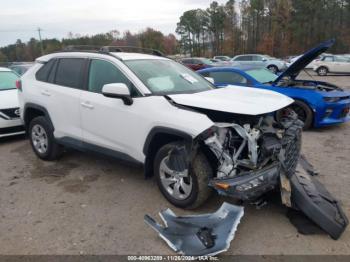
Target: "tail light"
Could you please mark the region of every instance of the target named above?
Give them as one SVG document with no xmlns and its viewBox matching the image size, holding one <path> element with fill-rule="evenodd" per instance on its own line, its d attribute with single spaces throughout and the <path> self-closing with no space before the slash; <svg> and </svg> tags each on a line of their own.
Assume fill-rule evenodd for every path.
<svg viewBox="0 0 350 262">
<path fill-rule="evenodd" d="M 17 80 L 16 83 L 16 88 L 21 91 L 22 91 L 22 85 L 21 80 Z"/>
</svg>

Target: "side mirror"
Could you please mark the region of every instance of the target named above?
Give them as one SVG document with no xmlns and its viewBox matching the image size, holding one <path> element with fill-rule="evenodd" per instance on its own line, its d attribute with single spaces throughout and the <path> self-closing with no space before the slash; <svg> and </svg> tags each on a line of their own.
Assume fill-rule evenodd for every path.
<svg viewBox="0 0 350 262">
<path fill-rule="evenodd" d="M 213 84 L 215 84 L 214 78 L 209 77 L 205 77 L 206 80 Z"/>
<path fill-rule="evenodd" d="M 133 104 L 133 100 L 130 94 L 129 88 L 123 83 L 112 83 L 110 84 L 105 84 L 102 89 L 102 94 L 107 97 L 113 98 L 117 98 L 122 99 L 125 105 L 131 105 Z"/>
<path fill-rule="evenodd" d="M 262 61 L 265 62 L 268 60 L 266 58 L 262 58 Z"/>
</svg>

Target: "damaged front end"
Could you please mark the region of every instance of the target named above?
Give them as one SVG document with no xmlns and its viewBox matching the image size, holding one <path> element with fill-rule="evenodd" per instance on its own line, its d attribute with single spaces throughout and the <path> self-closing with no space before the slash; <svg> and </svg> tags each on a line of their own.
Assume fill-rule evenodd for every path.
<svg viewBox="0 0 350 262">
<path fill-rule="evenodd" d="M 300 155 L 303 123 L 297 117 L 293 110 L 289 112 L 277 123 L 271 115 L 261 116 L 247 123 L 226 123 L 216 122 L 214 127 L 202 134 L 200 141 L 200 146 L 215 163 L 214 168 L 216 175 L 209 180 L 209 186 L 214 188 L 219 194 L 254 203 L 261 203 L 262 196 L 273 189 L 280 189 L 282 203 L 286 206 L 300 211 L 334 239 L 338 239 L 348 224 L 348 220 L 337 201 L 329 193 L 320 182 L 313 178 L 316 173 L 304 157 Z"/>
<path fill-rule="evenodd" d="M 293 112 L 289 112 L 289 114 L 278 124 L 271 115 L 261 116 L 248 123 L 241 124 L 235 123 L 216 123 L 214 127 L 202 135 L 202 148 L 210 155 L 211 159 L 215 158 L 216 175 L 209 180 L 209 185 L 214 188 L 221 194 L 230 196 L 247 201 L 255 201 L 264 194 L 278 186 L 280 179 L 280 175 L 281 169 L 287 173 L 293 173 L 296 167 L 300 153 L 302 124 Z"/>
</svg>

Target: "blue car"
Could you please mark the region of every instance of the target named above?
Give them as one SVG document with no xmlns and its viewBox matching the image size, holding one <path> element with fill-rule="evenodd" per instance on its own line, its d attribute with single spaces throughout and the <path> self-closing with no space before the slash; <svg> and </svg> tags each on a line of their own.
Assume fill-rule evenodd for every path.
<svg viewBox="0 0 350 262">
<path fill-rule="evenodd" d="M 312 49 L 307 52 L 296 61 L 284 72 L 278 76 L 274 74 L 265 68 L 255 66 L 221 67 L 210 68 L 196 71 L 205 77 L 212 78 L 216 87 L 225 87 L 229 85 L 235 85 L 266 89 L 281 93 L 294 99 L 295 101 L 289 108 L 293 109 L 298 115 L 299 119 L 305 123 L 304 130 L 313 127 L 319 127 L 343 123 L 350 120 L 350 116 L 349 112 L 350 106 L 350 92 L 342 89 L 332 84 L 326 82 L 311 80 L 295 80 L 300 72 L 307 65 L 318 56 L 334 44 L 334 40 L 329 40 Z M 283 110 L 276 115 L 277 119 L 283 114 Z"/>
</svg>

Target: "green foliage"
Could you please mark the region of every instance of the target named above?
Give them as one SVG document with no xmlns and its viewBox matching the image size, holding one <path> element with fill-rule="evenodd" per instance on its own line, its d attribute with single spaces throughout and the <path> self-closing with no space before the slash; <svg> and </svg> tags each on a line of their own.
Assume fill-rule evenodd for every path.
<svg viewBox="0 0 350 262">
<path fill-rule="evenodd" d="M 124 32 L 121 37 L 119 31 L 115 30 L 105 33 L 98 34 L 90 36 L 82 36 L 78 34 L 69 33 L 67 37 L 61 40 L 55 39 L 45 39 L 42 41 L 43 53 L 41 51 L 41 45 L 39 41 L 33 38 L 26 43 L 19 40 L 14 44 L 0 48 L 0 62 L 31 61 L 42 55 L 47 54 L 61 50 L 65 47 L 73 45 L 86 46 L 94 46 L 98 47 L 111 45 L 126 46 L 133 46 L 157 49 L 168 54 L 175 54 L 177 51 L 177 40 L 174 35 L 170 34 L 165 37 L 162 33 L 151 28 L 147 28 L 146 30 L 133 34 L 129 31 Z"/>
<path fill-rule="evenodd" d="M 238 1 L 228 0 L 226 4 L 220 5 L 214 0 L 206 10 L 197 9 L 184 12 L 177 25 L 177 33 L 181 36 L 180 43 L 183 52 L 193 55 L 199 55 L 203 54 L 212 55 L 220 54 L 233 55 L 240 53 L 261 52 L 276 56 L 282 56 L 294 54 L 298 54 L 315 45 L 330 38 L 336 38 L 336 43 L 330 52 L 344 53 L 350 51 L 350 0 L 242 0 Z M 200 22 L 198 15 L 199 11 L 203 15 Z M 203 41 L 199 46 L 200 39 Z"/>
</svg>

